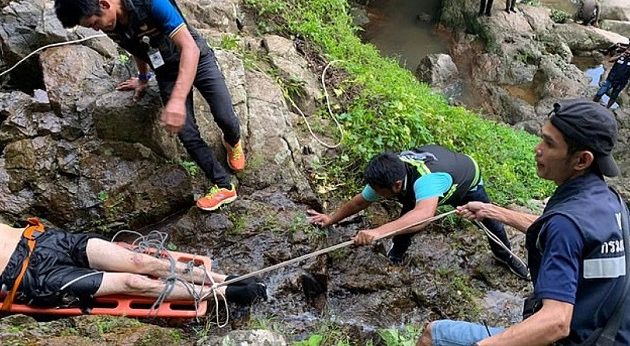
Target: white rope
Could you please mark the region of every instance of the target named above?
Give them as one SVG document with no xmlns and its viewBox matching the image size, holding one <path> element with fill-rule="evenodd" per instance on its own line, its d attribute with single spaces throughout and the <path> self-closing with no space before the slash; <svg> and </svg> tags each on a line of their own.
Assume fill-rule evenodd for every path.
<svg viewBox="0 0 630 346">
<path fill-rule="evenodd" d="M 319 138 L 313 131 L 310 125 L 306 116 L 300 108 L 296 104 L 289 95 L 285 95 L 289 100 L 294 108 L 298 111 L 303 118 L 309 132 L 314 139 L 323 146 L 330 149 L 334 149 L 340 146 L 342 142 L 344 134 L 343 130 L 340 124 L 336 118 L 331 108 L 329 97 L 325 81 L 325 76 L 328 69 L 332 64 L 337 62 L 341 62 L 341 60 L 333 60 L 328 63 L 323 70 L 321 80 L 327 107 L 328 113 L 335 123 L 339 131 L 340 135 L 340 139 L 336 144 L 332 145 L 326 143 Z"/>
<path fill-rule="evenodd" d="M 491 232 L 490 231 L 484 224 L 477 220 L 472 220 L 473 223 L 479 228 L 484 231 L 487 236 L 494 242 L 501 247 L 520 262 L 526 269 L 528 267 L 527 266 L 524 261 L 520 258 L 505 245 L 496 235 Z"/>
<path fill-rule="evenodd" d="M 35 54 L 43 50 L 48 48 L 66 45 L 78 43 L 92 39 L 96 38 L 105 37 L 107 34 L 98 34 L 79 39 L 70 41 L 67 41 L 46 45 L 37 49 L 26 56 L 19 61 L 10 68 L 0 73 L 0 77 L 10 72 L 18 66 L 23 62 Z"/>
<path fill-rule="evenodd" d="M 314 257 L 339 249 L 350 246 L 354 244 L 354 240 L 350 240 L 338 244 L 303 255 L 262 269 L 258 270 L 218 284 L 217 287 L 229 285 L 248 278 L 274 270 Z M 376 240 L 390 237 L 401 231 L 405 230 L 427 223 L 432 222 L 447 216 L 456 212 L 456 210 L 452 210 L 417 222 L 392 231 L 387 234 L 377 237 Z"/>
<path fill-rule="evenodd" d="M 151 255 L 151 251 L 154 251 L 153 256 L 162 259 L 162 255 L 169 261 L 170 267 L 170 275 L 164 279 L 166 285 L 150 309 L 156 313 L 158 308 L 168 297 L 172 291 L 176 283 L 181 283 L 193 299 L 195 309 L 197 312 L 199 303 L 207 299 L 212 294 L 215 303 L 216 321 L 218 327 L 222 328 L 228 325 L 229 321 L 229 307 L 225 295 L 217 290 L 217 283 L 204 265 L 200 266 L 204 273 L 201 283 L 195 283 L 194 271 L 195 263 L 195 257 L 187 263 L 190 270 L 187 270 L 191 277 L 187 280 L 185 276 L 181 276 L 177 274 L 177 262 L 167 250 L 165 245 L 169 235 L 163 232 L 153 231 L 147 235 L 143 235 L 138 232 L 127 230 L 123 230 L 118 232 L 113 236 L 111 241 L 114 242 L 118 235 L 123 233 L 127 233 L 139 236 L 132 243 L 135 252 Z M 219 313 L 220 299 L 224 302 L 226 313 L 225 321 L 221 322 Z M 205 290 L 206 284 L 205 279 L 209 279 L 212 285 Z M 198 285 L 199 291 L 195 290 Z"/>
</svg>

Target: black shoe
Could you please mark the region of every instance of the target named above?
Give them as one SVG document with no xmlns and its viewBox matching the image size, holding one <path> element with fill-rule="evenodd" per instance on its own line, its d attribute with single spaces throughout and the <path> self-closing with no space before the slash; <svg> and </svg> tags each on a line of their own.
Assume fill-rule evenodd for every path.
<svg viewBox="0 0 630 346">
<path fill-rule="evenodd" d="M 489 17 L 491 16 L 491 12 L 486 12 L 485 15 Z"/>
<path fill-rule="evenodd" d="M 517 12 L 515 8 L 511 8 L 510 11 L 514 13 L 518 13 Z"/>
<path fill-rule="evenodd" d="M 526 280 L 530 280 L 528 268 L 518 259 L 510 254 L 508 259 L 502 258 L 494 254 L 493 255 L 494 259 L 505 266 L 517 276 L 522 279 Z"/>
<path fill-rule="evenodd" d="M 407 256 L 405 254 L 408 247 L 398 246 L 395 242 L 390 249 L 387 254 L 387 256 L 391 262 L 395 265 L 402 265 Z"/>
<path fill-rule="evenodd" d="M 242 306 L 250 305 L 259 300 L 267 301 L 266 285 L 261 282 L 256 282 L 251 284 L 243 285 L 238 285 L 238 283 L 233 284 L 227 286 L 226 291 L 225 297 L 228 302 L 232 302 Z"/>
</svg>

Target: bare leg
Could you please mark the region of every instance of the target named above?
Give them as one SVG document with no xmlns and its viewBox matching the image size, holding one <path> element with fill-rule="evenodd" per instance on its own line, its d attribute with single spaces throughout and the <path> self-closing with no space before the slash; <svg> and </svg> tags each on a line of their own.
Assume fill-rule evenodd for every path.
<svg viewBox="0 0 630 346">
<path fill-rule="evenodd" d="M 126 249 L 116 244 L 96 238 L 88 240 L 86 252 L 87 252 L 88 260 L 91 268 L 108 272 L 121 272 L 143 274 L 161 278 L 166 278 L 171 275 L 170 264 L 168 260 L 159 259 L 148 255 L 134 252 Z M 209 285 L 211 280 L 205 276 L 206 270 L 215 282 L 221 282 L 225 281 L 226 276 L 221 274 L 211 272 L 208 268 L 194 266 L 190 272 L 185 263 L 176 262 L 176 273 L 186 279 L 198 284 L 204 283 Z"/>
<path fill-rule="evenodd" d="M 431 346 L 432 344 L 431 323 L 428 323 L 425 328 L 423 333 L 421 337 L 417 342 L 416 346 Z"/>
<path fill-rule="evenodd" d="M 163 291 L 166 285 L 165 283 L 159 280 L 152 279 L 142 275 L 127 273 L 118 273 L 104 272 L 101 285 L 95 294 L 96 297 L 118 294 L 125 294 L 137 296 L 152 297 L 158 297 Z M 167 298 L 170 300 L 194 300 L 194 298 L 182 283 L 176 282 L 172 291 Z M 194 285 L 195 291 L 204 293 L 205 294 L 211 292 L 209 287 Z M 216 290 L 221 296 L 225 296 L 226 287 L 221 287 Z M 212 297 L 211 293 L 205 299 Z"/>
</svg>

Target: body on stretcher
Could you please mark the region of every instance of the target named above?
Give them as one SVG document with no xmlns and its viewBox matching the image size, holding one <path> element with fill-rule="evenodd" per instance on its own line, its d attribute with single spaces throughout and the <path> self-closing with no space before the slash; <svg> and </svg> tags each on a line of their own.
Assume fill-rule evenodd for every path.
<svg viewBox="0 0 630 346">
<path fill-rule="evenodd" d="M 112 295 L 112 296 L 95 297 L 90 314 L 93 315 L 103 315 L 137 317 L 193 318 L 205 315 L 207 311 L 207 301 L 200 301 L 196 308 L 193 301 L 165 301 L 156 309 L 151 309 L 156 298 L 128 296 L 129 295 Z M 82 310 L 78 307 L 64 307 L 58 308 L 52 307 L 39 307 L 31 306 L 14 302 L 11 308 L 10 312 L 31 315 L 77 316 L 83 314 Z M 177 262 L 187 263 L 192 261 L 194 265 L 203 265 L 210 269 L 212 260 L 206 256 L 199 256 L 187 253 L 163 250 L 169 253 Z M 117 244 L 128 249 L 133 250 L 134 246 L 127 243 L 117 242 Z M 0 292 L 0 308 L 2 305 L 2 300 L 5 296 Z M 154 249 L 149 249 L 149 255 L 154 255 L 156 250 Z M 168 256 L 164 254 L 160 256 L 164 258 Z"/>
</svg>

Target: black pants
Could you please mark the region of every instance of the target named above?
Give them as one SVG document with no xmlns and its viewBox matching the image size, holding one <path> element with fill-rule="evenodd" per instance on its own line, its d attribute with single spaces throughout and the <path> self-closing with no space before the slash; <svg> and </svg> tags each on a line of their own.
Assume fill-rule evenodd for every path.
<svg viewBox="0 0 630 346">
<path fill-rule="evenodd" d="M 506 11 L 513 10 L 514 10 L 515 6 L 516 0 L 506 0 Z"/>
<path fill-rule="evenodd" d="M 487 218 L 482 221 L 483 225 L 487 227 L 490 232 L 499 238 L 504 245 L 510 250 L 511 248 L 503 223 Z M 461 201 L 455 204 L 450 205 L 454 207 L 460 206 L 472 201 L 477 201 L 486 203 L 490 203 L 490 200 L 483 186 L 484 185 L 478 185 L 475 191 L 468 191 Z M 410 245 L 414 233 L 408 233 L 395 236 L 392 238 L 395 248 L 402 250 L 406 250 Z M 511 255 L 498 244 L 497 244 L 488 237 L 489 244 L 492 251 L 497 257 L 504 259 L 508 259 Z M 403 210 L 402 214 L 406 213 L 411 210 Z"/>
<path fill-rule="evenodd" d="M 483 15 L 485 13 L 486 15 L 490 15 L 492 6 L 494 0 L 480 0 L 480 4 L 479 15 Z"/>
<path fill-rule="evenodd" d="M 207 54 L 200 56 L 197 71 L 193 85 L 198 90 L 209 105 L 215 121 L 223 133 L 225 141 L 233 146 L 240 140 L 240 123 L 233 110 L 231 97 L 224 80 L 224 76 L 219 69 L 213 52 L 211 51 Z M 205 141 L 201 138 L 194 114 L 193 95 L 192 89 L 186 100 L 186 119 L 183 129 L 178 133 L 178 137 L 191 157 L 200 167 L 208 178 L 214 183 L 222 187 L 230 187 L 230 176 L 216 158 Z M 158 75 L 157 79 L 162 101 L 167 104 L 175 84 L 177 73 L 164 73 Z"/>
</svg>

